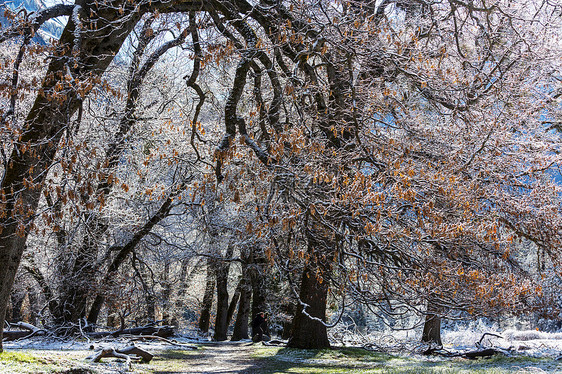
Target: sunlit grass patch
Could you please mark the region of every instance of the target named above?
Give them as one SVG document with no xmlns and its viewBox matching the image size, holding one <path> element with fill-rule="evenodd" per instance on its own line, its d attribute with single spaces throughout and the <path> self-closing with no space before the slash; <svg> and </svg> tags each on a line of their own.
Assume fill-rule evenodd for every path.
<svg viewBox="0 0 562 374">
<path fill-rule="evenodd" d="M 85 367 L 80 357 L 75 357 L 75 354 L 68 354 L 68 352 L 50 351 L 28 351 L 23 350 L 19 351 L 7 351 L 0 353 L 0 373 L 31 373 L 60 374 L 92 374 L 96 372 Z"/>
<path fill-rule="evenodd" d="M 334 374 L 340 373 L 363 374 L 376 374 L 381 373 L 398 374 L 505 374 L 517 372 L 521 373 L 542 372 L 555 373 L 562 372 L 562 363 L 551 359 L 520 356 L 512 357 L 498 356 L 486 359 L 469 360 L 460 358 L 428 358 L 420 356 L 402 356 L 370 351 L 359 348 L 338 348 L 330 350 L 302 350 L 278 347 L 256 347 L 254 357 L 258 360 L 263 361 L 263 373 L 270 374 L 294 373 L 313 374 L 317 373 Z"/>
<path fill-rule="evenodd" d="M 46 360 L 36 356 L 24 351 L 6 351 L 0 353 L 0 362 L 5 363 L 11 362 L 12 363 L 44 363 L 44 364 L 48 363 Z"/>
</svg>

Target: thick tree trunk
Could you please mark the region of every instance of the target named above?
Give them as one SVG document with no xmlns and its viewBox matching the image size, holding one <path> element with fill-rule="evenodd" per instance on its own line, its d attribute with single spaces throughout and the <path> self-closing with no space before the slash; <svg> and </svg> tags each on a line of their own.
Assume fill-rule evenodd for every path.
<svg viewBox="0 0 562 374">
<path fill-rule="evenodd" d="M 213 268 L 209 259 L 207 266 L 206 286 L 202 303 L 200 316 L 198 324 L 199 331 L 202 333 L 208 333 L 209 329 L 210 321 L 210 314 L 212 307 L 214 295 L 215 285 L 215 277 Z"/>
<path fill-rule="evenodd" d="M 428 305 L 426 315 L 422 336 L 422 342 L 437 346 L 442 346 L 441 334 L 441 318 L 439 314 L 439 308 L 437 308 L 431 297 L 428 301 Z"/>
<path fill-rule="evenodd" d="M 422 342 L 438 346 L 442 346 L 441 333 L 440 335 L 441 329 L 441 318 L 437 315 L 431 314 L 427 314 L 426 319 L 424 325 L 422 336 Z"/>
<path fill-rule="evenodd" d="M 323 279 L 318 277 L 316 270 L 307 265 L 303 273 L 299 296 L 301 301 L 308 306 L 299 305 L 292 323 L 292 327 L 291 336 L 288 343 L 288 347 L 306 349 L 321 349 L 330 347 L 326 327 L 322 322 L 326 322 L 326 307 L 328 291 L 328 283 Z M 311 319 L 308 315 L 319 319 L 322 321 Z"/>
<path fill-rule="evenodd" d="M 81 318 L 85 317 L 87 305 L 87 299 L 91 292 L 95 279 L 95 272 L 94 265 L 96 260 L 97 248 L 91 238 L 86 240 L 84 244 L 70 261 L 72 263 L 69 268 L 63 267 L 60 272 L 59 276 L 63 282 L 59 288 L 59 293 L 57 306 L 54 310 L 53 317 L 56 325 L 74 324 L 76 325 Z"/>
</svg>

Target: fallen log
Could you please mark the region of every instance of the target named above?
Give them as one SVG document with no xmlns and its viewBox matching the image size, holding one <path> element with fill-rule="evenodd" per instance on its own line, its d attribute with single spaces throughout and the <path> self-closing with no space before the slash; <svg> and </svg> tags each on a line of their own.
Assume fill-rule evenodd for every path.
<svg viewBox="0 0 562 374">
<path fill-rule="evenodd" d="M 147 335 L 145 336 L 134 336 L 128 337 L 130 341 L 141 340 L 157 340 L 162 341 L 169 344 L 182 347 L 184 348 L 196 350 L 197 348 L 198 350 L 197 346 L 192 345 L 183 343 L 181 343 L 158 336 L 151 335 Z"/>
<path fill-rule="evenodd" d="M 10 327 L 14 326 L 19 328 L 19 330 L 10 330 L 4 331 L 3 336 L 3 341 L 10 341 L 27 338 L 40 334 L 44 334 L 46 331 L 31 324 L 20 321 L 16 323 L 9 323 Z"/>
<path fill-rule="evenodd" d="M 482 357 L 490 357 L 499 354 L 505 354 L 501 351 L 496 349 L 490 348 L 487 349 L 468 352 L 463 354 L 462 357 L 469 359 L 476 359 Z"/>
<path fill-rule="evenodd" d="M 145 326 L 132 328 L 122 329 L 114 331 L 109 331 L 89 332 L 85 333 L 88 337 L 96 339 L 110 336 L 113 337 L 118 337 L 122 335 L 158 336 L 164 338 L 172 337 L 175 333 L 174 327 L 165 325 L 166 326 Z"/>
<path fill-rule="evenodd" d="M 31 324 L 25 322 L 19 321 L 21 322 L 14 323 L 10 323 L 11 326 L 15 326 L 28 331 L 33 332 L 37 332 L 43 330 Z"/>
<path fill-rule="evenodd" d="M 14 330 L 10 330 L 8 331 L 4 331 L 3 336 L 3 341 L 11 341 L 21 339 L 35 335 L 35 333 L 27 330 L 26 331 Z"/>
</svg>

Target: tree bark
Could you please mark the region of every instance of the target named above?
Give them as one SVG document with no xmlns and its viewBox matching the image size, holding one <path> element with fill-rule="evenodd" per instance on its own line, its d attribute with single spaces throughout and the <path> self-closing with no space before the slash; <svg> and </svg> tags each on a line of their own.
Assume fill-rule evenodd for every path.
<svg viewBox="0 0 562 374">
<path fill-rule="evenodd" d="M 209 329 L 210 321 L 210 314 L 213 302 L 215 285 L 215 277 L 213 267 L 211 264 L 211 260 L 209 260 L 207 266 L 206 286 L 202 303 L 200 316 L 198 324 L 199 331 L 202 333 L 208 333 Z"/>
<path fill-rule="evenodd" d="M 248 332 L 249 328 L 250 308 L 250 299 L 252 291 L 251 286 L 248 281 L 248 276 L 247 265 L 243 265 L 241 284 L 240 282 L 240 293 L 238 307 L 238 311 L 231 340 L 236 341 L 249 338 L 249 334 Z"/>
<path fill-rule="evenodd" d="M 11 312 L 9 318 L 7 318 L 8 322 L 14 323 L 22 321 L 22 308 L 25 297 L 25 291 L 18 289 L 14 289 L 12 293 L 10 298 L 11 302 Z"/>
<path fill-rule="evenodd" d="M 260 312 L 266 312 L 267 305 L 266 300 L 267 300 L 266 293 L 267 286 L 266 282 L 265 271 L 267 265 L 267 261 L 263 252 L 260 248 L 252 248 L 251 251 L 248 262 L 248 272 L 250 279 L 252 291 L 252 299 L 251 318 L 255 317 Z"/>
<path fill-rule="evenodd" d="M 32 287 L 28 287 L 27 292 L 29 303 L 30 316 L 29 321 L 32 325 L 36 325 L 38 324 L 39 308 L 38 300 L 38 296 L 34 289 Z"/>
<path fill-rule="evenodd" d="M 215 331 L 213 339 L 217 341 L 223 341 L 227 339 L 228 323 L 227 319 L 229 303 L 228 286 L 228 278 L 230 267 L 229 262 L 218 262 L 216 265 L 215 275 L 216 273 L 217 303 L 217 309 L 215 323 Z M 233 246 L 228 245 L 225 257 L 227 259 L 233 256 Z"/>
<path fill-rule="evenodd" d="M 241 293 L 241 289 L 244 279 L 241 277 L 235 290 L 229 305 L 227 313 L 227 326 L 228 324 L 229 326 L 233 316 L 237 306 L 239 303 Z"/>
<path fill-rule="evenodd" d="M 427 308 L 425 321 L 422 336 L 422 342 L 437 346 L 442 346 L 441 333 L 441 318 L 439 314 L 439 309 L 436 305 L 431 295 L 428 300 L 428 304 Z"/>
<path fill-rule="evenodd" d="M 306 349 L 321 349 L 330 347 L 326 327 L 322 322 L 326 322 L 326 307 L 328 291 L 328 283 L 317 275 L 316 269 L 307 264 L 303 272 L 299 296 L 301 301 L 307 305 L 299 305 L 292 323 L 292 327 L 291 336 L 288 343 L 288 347 Z M 312 319 L 303 312 L 322 321 Z"/>
<path fill-rule="evenodd" d="M 442 343 L 440 331 L 441 323 L 441 319 L 438 315 L 432 314 L 427 314 L 424 325 L 422 336 L 422 342 L 427 343 L 433 345 L 442 346 Z"/>
</svg>

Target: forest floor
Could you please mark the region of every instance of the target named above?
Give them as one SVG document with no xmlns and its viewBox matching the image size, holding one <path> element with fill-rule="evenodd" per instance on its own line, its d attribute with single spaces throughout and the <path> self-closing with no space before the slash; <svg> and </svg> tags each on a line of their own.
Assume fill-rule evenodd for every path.
<svg viewBox="0 0 562 374">
<path fill-rule="evenodd" d="M 198 350 L 187 350 L 177 347 L 155 343 L 137 343 L 138 346 L 155 354 L 151 363 L 133 363 L 129 369 L 124 361 L 113 358 L 103 358 L 100 363 L 94 363 L 86 358 L 94 353 L 90 349 L 90 343 L 76 342 L 66 346 L 59 344 L 29 344 L 25 347 L 15 347 L 5 346 L 6 351 L 0 354 L 0 373 L 91 374 L 137 373 L 142 374 L 202 373 L 262 373 L 266 374 L 299 373 L 323 373 L 327 374 L 344 373 L 356 374 L 361 373 L 373 374 L 378 373 L 466 374 L 485 373 L 496 374 L 519 373 L 562 373 L 562 362 L 552 357 L 532 357 L 523 355 L 499 356 L 487 359 L 470 360 L 459 358 L 429 358 L 424 356 L 411 354 L 390 354 L 370 351 L 359 348 L 338 348 L 330 350 L 300 350 L 274 346 L 245 342 L 209 343 L 197 344 Z M 111 346 L 124 346 L 119 342 L 104 342 L 95 344 L 95 348 Z"/>
</svg>

